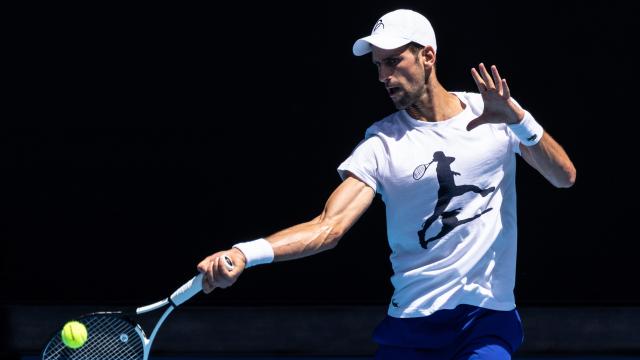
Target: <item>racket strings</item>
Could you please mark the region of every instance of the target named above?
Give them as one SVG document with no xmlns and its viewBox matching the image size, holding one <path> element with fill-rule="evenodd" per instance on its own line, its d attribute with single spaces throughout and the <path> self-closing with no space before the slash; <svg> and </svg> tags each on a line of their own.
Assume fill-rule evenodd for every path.
<svg viewBox="0 0 640 360">
<path fill-rule="evenodd" d="M 95 322 L 94 327 L 99 330 L 95 341 L 87 342 L 87 344 L 78 350 L 82 350 L 86 349 L 86 354 L 82 354 L 83 350 L 79 352 L 82 359 L 93 359 L 97 360 L 108 359 L 135 359 L 142 358 L 142 343 L 138 341 L 139 337 L 133 325 L 122 319 L 114 317 L 97 317 Z M 91 324 L 88 331 L 91 334 Z M 136 343 L 141 346 L 136 348 Z"/>
<path fill-rule="evenodd" d="M 62 342 L 60 336 L 55 336 L 45 350 L 43 356 L 43 360 L 123 360 L 134 360 L 143 359 L 143 348 L 142 337 L 136 330 L 134 325 L 123 319 L 112 315 L 90 315 L 79 320 L 86 325 L 89 335 L 87 341 L 83 346 L 75 350 L 67 347 Z"/>
</svg>

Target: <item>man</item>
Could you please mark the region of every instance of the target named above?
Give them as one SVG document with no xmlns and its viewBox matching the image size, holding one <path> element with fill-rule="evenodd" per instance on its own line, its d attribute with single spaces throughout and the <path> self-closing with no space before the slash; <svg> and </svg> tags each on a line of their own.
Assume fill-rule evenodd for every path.
<svg viewBox="0 0 640 360">
<path fill-rule="evenodd" d="M 494 65 L 489 70 L 482 64 L 470 71 L 480 93 L 447 92 L 436 77 L 437 44 L 431 24 L 424 16 L 409 10 L 397 10 L 383 15 L 374 26 L 372 34 L 354 42 L 353 53 L 358 56 L 370 53 L 381 81 L 398 111 L 369 126 L 364 139 L 338 168 L 343 181 L 330 196 L 322 213 L 312 220 L 289 228 L 262 239 L 236 244 L 232 249 L 215 253 L 199 263 L 198 270 L 206 274 L 203 286 L 206 292 L 232 285 L 245 268 L 264 263 L 300 258 L 333 248 L 370 205 L 377 192 L 386 205 L 388 237 L 394 274 L 391 279 L 395 289 L 385 320 L 374 331 L 374 340 L 379 344 L 376 359 L 509 359 L 522 342 L 522 330 L 514 299 L 516 244 L 515 154 L 519 154 L 556 187 L 571 187 L 575 180 L 575 168 L 562 147 L 524 110 L 510 96 L 510 89 Z M 227 254 L 237 266 L 230 272 L 218 258 Z"/>
</svg>

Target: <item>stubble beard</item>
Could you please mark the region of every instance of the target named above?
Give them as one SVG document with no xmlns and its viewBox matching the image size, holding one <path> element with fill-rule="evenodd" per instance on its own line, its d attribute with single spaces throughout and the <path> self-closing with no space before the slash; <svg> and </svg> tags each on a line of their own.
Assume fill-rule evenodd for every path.
<svg viewBox="0 0 640 360">
<path fill-rule="evenodd" d="M 403 90 L 403 94 L 402 96 L 392 100 L 397 110 L 405 110 L 417 102 L 420 96 L 420 92 L 418 91 L 410 92 L 406 90 Z"/>
</svg>

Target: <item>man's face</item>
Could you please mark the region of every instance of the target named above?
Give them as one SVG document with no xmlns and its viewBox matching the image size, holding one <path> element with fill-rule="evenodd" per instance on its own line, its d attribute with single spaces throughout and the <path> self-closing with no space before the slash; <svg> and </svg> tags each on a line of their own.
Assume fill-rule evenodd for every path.
<svg viewBox="0 0 640 360">
<path fill-rule="evenodd" d="M 398 110 L 405 109 L 416 102 L 426 91 L 425 69 L 420 58 L 420 53 L 414 55 L 409 49 L 407 45 L 397 49 L 388 50 L 372 47 L 372 60 L 378 69 L 378 78 L 384 85 L 391 99 Z"/>
</svg>

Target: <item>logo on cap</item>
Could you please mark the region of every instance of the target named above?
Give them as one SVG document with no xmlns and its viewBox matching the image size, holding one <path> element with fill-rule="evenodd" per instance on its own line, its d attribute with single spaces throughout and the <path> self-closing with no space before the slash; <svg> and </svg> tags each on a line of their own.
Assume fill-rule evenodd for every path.
<svg viewBox="0 0 640 360">
<path fill-rule="evenodd" d="M 381 28 L 384 29 L 384 25 L 382 21 L 382 19 L 379 19 L 375 25 L 373 29 L 373 32 L 375 32 L 379 27 L 383 27 Z"/>
</svg>

